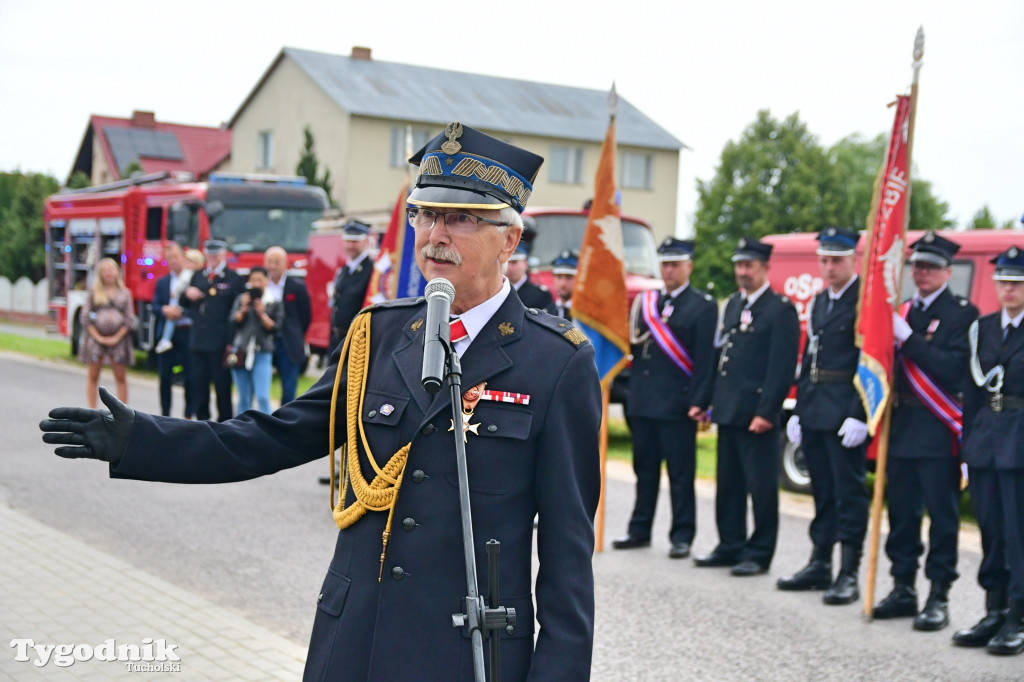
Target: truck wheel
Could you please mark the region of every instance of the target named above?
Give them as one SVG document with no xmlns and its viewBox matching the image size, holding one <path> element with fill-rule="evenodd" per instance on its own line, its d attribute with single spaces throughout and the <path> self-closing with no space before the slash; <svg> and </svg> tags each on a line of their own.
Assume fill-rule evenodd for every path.
<svg viewBox="0 0 1024 682">
<path fill-rule="evenodd" d="M 71 349 L 70 353 L 72 357 L 77 357 L 79 350 L 79 343 L 82 331 L 81 324 L 76 315 L 72 327 L 72 333 L 70 339 L 71 343 L 70 344 Z"/>
<path fill-rule="evenodd" d="M 780 469 L 780 484 L 786 490 L 801 493 L 811 493 L 811 482 L 802 448 L 788 440 L 783 432 L 782 437 Z"/>
</svg>

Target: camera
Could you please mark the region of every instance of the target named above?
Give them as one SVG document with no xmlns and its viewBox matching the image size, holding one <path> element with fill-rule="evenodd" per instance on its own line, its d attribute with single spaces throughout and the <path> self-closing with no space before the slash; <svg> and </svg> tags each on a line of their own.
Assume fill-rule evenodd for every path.
<svg viewBox="0 0 1024 682">
<path fill-rule="evenodd" d="M 254 287 L 249 289 L 248 292 L 250 296 L 250 300 L 262 299 L 263 293 L 263 289 Z"/>
</svg>

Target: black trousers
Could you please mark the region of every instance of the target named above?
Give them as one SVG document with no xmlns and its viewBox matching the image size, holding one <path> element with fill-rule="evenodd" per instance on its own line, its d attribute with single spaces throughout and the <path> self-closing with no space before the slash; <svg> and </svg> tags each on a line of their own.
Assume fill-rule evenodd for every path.
<svg viewBox="0 0 1024 682">
<path fill-rule="evenodd" d="M 776 428 L 762 434 L 754 434 L 745 427 L 718 425 L 717 463 L 716 520 L 719 535 L 719 545 L 716 551 L 722 555 L 734 557 L 737 561 L 752 560 L 765 567 L 769 567 L 776 547 L 779 521 L 778 494 L 779 432 Z M 754 532 L 747 538 L 747 495 L 751 498 L 754 521 Z"/>
<path fill-rule="evenodd" d="M 216 393 L 217 415 L 217 421 L 222 422 L 232 418 L 233 414 L 232 395 L 232 381 L 230 370 L 223 366 L 223 351 L 193 351 L 192 356 L 195 402 L 195 415 L 198 420 L 207 420 L 211 419 L 209 384 L 213 381 Z"/>
<path fill-rule="evenodd" d="M 891 573 L 895 578 L 911 581 L 916 574 L 924 548 L 921 538 L 921 526 L 923 514 L 926 508 L 930 517 L 929 546 L 924 575 L 932 582 L 951 583 L 959 576 L 956 570 L 958 551 L 959 510 L 959 470 L 957 462 L 952 456 L 935 458 L 918 458 L 892 457 L 888 460 L 887 489 L 890 529 L 885 549 L 892 563 Z"/>
<path fill-rule="evenodd" d="M 672 520 L 669 536 L 672 543 L 692 543 L 695 532 L 696 510 L 694 488 L 696 461 L 696 422 L 688 418 L 680 420 L 667 420 L 633 417 L 630 421 L 633 439 L 633 468 L 637 479 L 635 504 L 628 528 L 629 536 L 649 540 L 659 491 L 662 460 L 666 463 L 669 478 Z"/>
<path fill-rule="evenodd" d="M 1013 601 L 1024 601 L 1024 470 L 1006 470 L 980 469 L 971 467 L 969 472 L 971 497 L 981 532 L 983 557 L 978 576 L 978 582 L 985 591 L 1005 590 Z"/>
<path fill-rule="evenodd" d="M 176 327 L 172 336 L 173 348 L 157 356 L 159 379 L 159 387 L 162 416 L 170 416 L 172 397 L 172 387 L 174 379 L 174 366 L 181 366 L 185 399 L 183 416 L 189 418 L 195 415 L 195 399 L 192 372 L 192 355 L 190 347 L 191 330 L 187 327 Z"/>
<path fill-rule="evenodd" d="M 815 506 L 815 516 L 809 527 L 809 534 L 816 552 L 821 552 L 820 558 L 830 558 L 835 542 L 862 549 L 867 527 L 870 496 L 865 486 L 866 476 L 866 457 L 864 445 L 854 448 L 844 448 L 836 431 L 813 430 L 803 429 L 802 447 L 810 475 Z"/>
</svg>

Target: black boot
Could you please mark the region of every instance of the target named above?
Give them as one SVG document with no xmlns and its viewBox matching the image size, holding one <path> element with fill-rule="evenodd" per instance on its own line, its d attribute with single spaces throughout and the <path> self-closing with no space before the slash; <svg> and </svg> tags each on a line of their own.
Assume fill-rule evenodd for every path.
<svg viewBox="0 0 1024 682">
<path fill-rule="evenodd" d="M 777 580 L 777 588 L 786 591 L 796 591 L 819 590 L 827 589 L 832 584 L 832 570 L 831 557 L 832 547 L 815 547 L 808 564 L 791 576 L 781 578 Z"/>
<path fill-rule="evenodd" d="M 839 574 L 835 582 L 826 591 L 823 596 L 823 603 L 831 605 L 843 605 L 852 603 L 859 599 L 858 576 L 861 552 L 859 547 L 849 546 L 842 546 L 842 561 Z"/>
<path fill-rule="evenodd" d="M 916 616 L 918 612 L 917 593 L 914 584 L 914 578 L 908 579 L 896 578 L 893 590 L 874 608 L 873 615 L 874 619 L 886 619 Z"/>
<path fill-rule="evenodd" d="M 921 612 L 915 619 L 913 625 L 914 629 L 921 631 L 935 631 L 940 630 L 947 626 L 950 620 L 948 596 L 950 583 L 933 582 L 925 606 Z"/>
<path fill-rule="evenodd" d="M 954 634 L 952 639 L 954 644 L 963 647 L 984 647 L 999 631 L 1005 622 L 1008 614 L 1008 605 L 1005 590 L 998 588 L 986 594 L 986 615 L 975 625 L 971 628 L 959 631 Z"/>
<path fill-rule="evenodd" d="M 999 631 L 987 645 L 987 649 L 990 654 L 1003 655 L 1018 655 L 1024 652 L 1024 601 L 1015 601 L 1011 606 L 1005 622 Z"/>
</svg>

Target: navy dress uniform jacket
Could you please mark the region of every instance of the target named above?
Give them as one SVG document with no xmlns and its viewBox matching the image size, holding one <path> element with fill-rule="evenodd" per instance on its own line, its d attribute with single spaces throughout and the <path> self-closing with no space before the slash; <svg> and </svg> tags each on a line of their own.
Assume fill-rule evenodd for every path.
<svg viewBox="0 0 1024 682">
<path fill-rule="evenodd" d="M 718 314 L 716 303 L 710 296 L 696 291 L 691 284 L 677 296 L 667 323 L 674 335 L 687 350 L 693 362 L 693 377 L 687 377 L 665 354 L 652 338 L 648 337 L 644 342 L 633 346 L 628 413 L 631 417 L 674 420 L 689 419 L 687 412 L 692 405 L 705 410 L 710 402 L 715 359 L 714 338 Z M 650 330 L 641 315 L 638 321 L 637 337 Z"/>
<path fill-rule="evenodd" d="M 811 312 L 811 323 L 809 327 L 817 337 L 817 353 L 812 352 L 813 340 L 807 337 L 801 363 L 795 414 L 799 415 L 801 427 L 806 429 L 836 431 L 848 417 L 865 422 L 866 417 L 860 397 L 853 382 L 853 378 L 858 366 L 860 350 L 854 343 L 860 280 L 847 288 L 834 303 L 832 313 L 828 312 L 829 294 L 827 288 L 814 297 Z M 850 376 L 845 380 L 840 380 L 840 374 Z M 812 372 L 812 367 L 816 367 L 817 373 Z"/>
<path fill-rule="evenodd" d="M 466 447 L 481 594 L 486 594 L 487 564 L 484 543 L 492 537 L 501 541 L 501 604 L 517 609 L 518 623 L 512 636 L 502 635 L 502 667 L 504 680 L 584 680 L 589 678 L 593 634 L 594 600 L 591 558 L 594 546 L 593 520 L 600 491 L 598 448 L 601 398 L 592 345 L 575 345 L 562 336 L 571 326 L 563 320 L 528 310 L 511 293 L 462 357 L 463 390 L 486 380 L 489 389 L 529 394 L 529 405 L 481 401 L 475 409 Z M 407 299 L 379 306 L 372 315 L 370 366 L 361 418 L 371 447 L 381 466 L 405 443 L 412 442 L 381 583 L 377 582 L 386 512 L 371 512 L 338 535 L 335 553 L 320 594 L 306 666 L 306 680 L 472 680 L 471 639 L 451 626 L 451 615 L 461 610 L 466 590 L 455 455 L 450 427 L 450 391 L 446 387 L 434 397 L 421 389 L 424 302 Z M 225 423 L 188 422 L 138 414 L 130 441 L 112 476 L 186 483 L 208 483 L 244 480 L 327 456 L 330 402 L 339 352 L 324 377 L 305 394 L 269 415 L 251 411 Z M 537 546 L 539 561 L 535 596 L 531 571 L 535 513 L 539 515 Z M 336 428 L 337 443 L 345 442 L 343 384 Z M 362 468 L 369 481 L 373 472 L 362 451 Z M 540 629 L 534 642 L 534 595 Z M 152 444 L 174 442 L 174 448 L 154 448 Z"/>
<path fill-rule="evenodd" d="M 284 319 L 279 332 L 279 338 L 289 358 L 294 363 L 300 365 L 306 360 L 305 343 L 305 335 L 311 323 L 311 301 L 305 282 L 300 278 L 289 277 L 285 279 L 283 298 Z"/>
<path fill-rule="evenodd" d="M 331 325 L 339 340 L 343 340 L 354 317 L 364 306 L 366 291 L 373 273 L 373 260 L 367 255 L 360 262 L 353 271 L 349 271 L 347 265 L 340 268 L 335 278 L 333 295 L 331 305 Z"/>
<path fill-rule="evenodd" d="M 969 377 L 965 383 L 963 458 L 969 466 L 997 470 L 1024 469 L 1024 413 L 1019 409 L 992 410 L 990 403 L 992 393 L 978 386 Z M 978 341 L 977 354 L 982 374 L 987 374 L 995 365 L 1001 365 L 1005 371 L 1001 394 L 1024 400 L 1024 329 L 1019 329 L 1003 344 L 1000 311 L 978 319 Z"/>
<path fill-rule="evenodd" d="M 204 292 L 204 297 L 194 302 L 183 295 L 180 299 L 181 306 L 188 309 L 193 320 L 191 342 L 192 352 L 222 352 L 232 340 L 234 328 L 229 319 L 230 311 L 235 300 L 245 289 L 245 283 L 237 273 L 226 267 L 220 272 L 208 278 L 204 270 L 197 271 L 192 275 L 191 284 Z"/>
<path fill-rule="evenodd" d="M 712 422 L 746 428 L 756 415 L 779 425 L 783 402 L 794 380 L 796 369 L 800 330 L 796 310 L 787 298 L 769 289 L 758 298 L 750 308 L 752 320 L 744 331 L 741 324 L 742 296 L 737 292 L 728 299 L 723 313 L 721 334 L 727 335 L 721 348 L 717 374 L 714 384 Z"/>
<path fill-rule="evenodd" d="M 913 332 L 899 350 L 903 355 L 914 362 L 946 392 L 955 395 L 964 390 L 969 358 L 968 329 L 978 315 L 977 309 L 965 299 L 956 296 L 946 287 L 925 310 L 912 307 L 908 320 Z M 919 404 L 906 405 L 902 400 L 912 392 L 904 371 L 896 364 L 896 403 L 893 411 L 889 453 L 893 458 L 948 458 L 952 456 L 955 439 L 951 430 L 926 407 Z"/>
<path fill-rule="evenodd" d="M 553 297 L 550 291 L 546 286 L 534 283 L 527 275 L 527 280 L 519 288 L 515 290 L 524 305 L 528 308 L 535 308 L 539 310 L 543 310 L 553 315 L 557 315 L 557 309 L 554 303 Z"/>
</svg>

